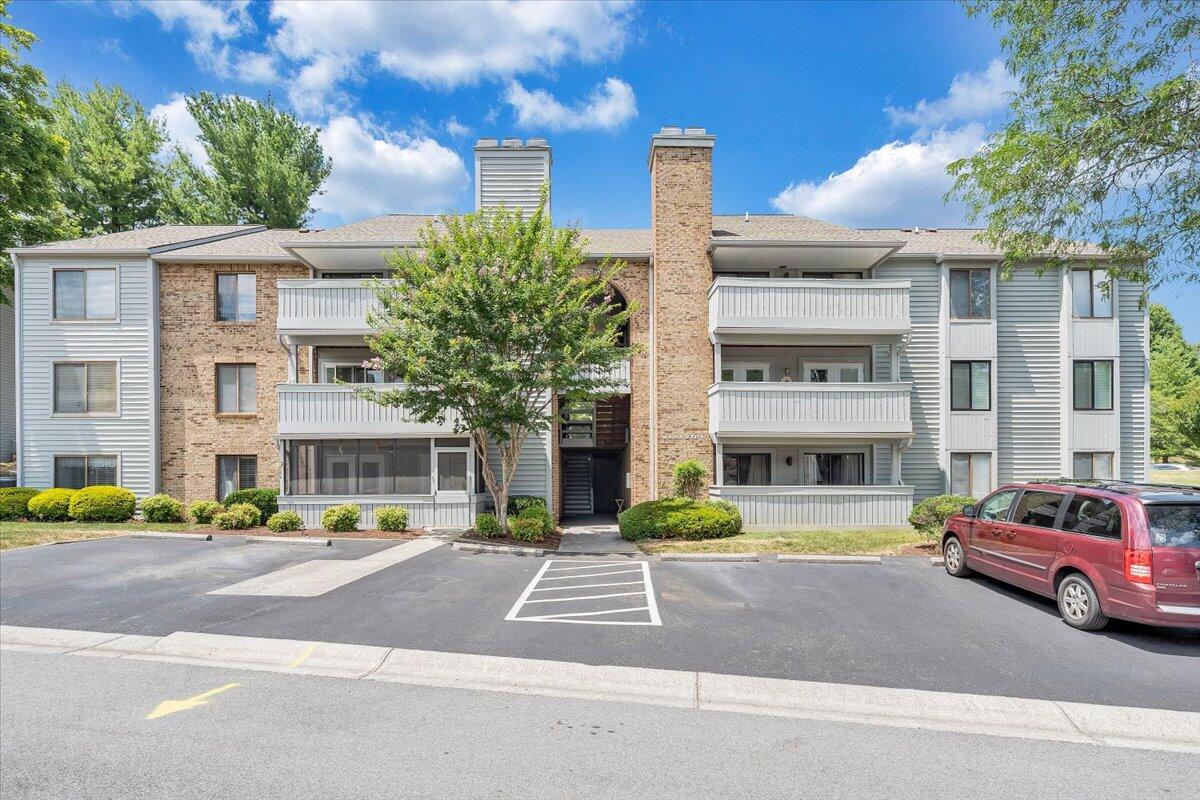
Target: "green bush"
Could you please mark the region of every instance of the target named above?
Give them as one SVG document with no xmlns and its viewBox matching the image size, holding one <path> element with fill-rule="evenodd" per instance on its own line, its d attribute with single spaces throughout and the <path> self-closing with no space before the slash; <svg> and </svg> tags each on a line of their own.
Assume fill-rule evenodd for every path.
<svg viewBox="0 0 1200 800">
<path fill-rule="evenodd" d="M 268 518 L 266 525 L 269 530 L 276 533 L 295 531 L 302 529 L 302 520 L 298 513 L 288 510 L 275 513 Z"/>
<path fill-rule="evenodd" d="M 64 521 L 70 519 L 70 501 L 76 490 L 64 488 L 55 488 L 42 491 L 28 500 L 28 511 L 30 516 L 40 521 Z"/>
<path fill-rule="evenodd" d="M 516 516 L 526 509 L 533 507 L 547 508 L 546 500 L 542 497 L 529 495 L 513 495 L 508 498 L 506 505 L 508 515 Z"/>
<path fill-rule="evenodd" d="M 729 537 L 740 532 L 742 525 L 741 514 L 727 501 L 697 501 L 686 498 L 667 498 L 643 503 L 634 506 L 621 513 L 618 518 L 619 529 L 623 538 L 634 541 L 649 538 L 676 538 L 692 540 Z"/>
<path fill-rule="evenodd" d="M 375 517 L 377 528 L 382 531 L 395 532 L 401 532 L 407 529 L 408 523 L 408 510 L 401 506 L 384 506 L 375 510 Z"/>
<path fill-rule="evenodd" d="M 0 520 L 15 520 L 29 515 L 28 504 L 30 499 L 40 493 L 38 489 L 23 487 L 6 487 L 0 489 Z"/>
<path fill-rule="evenodd" d="M 259 511 L 262 519 L 266 519 L 278 512 L 278 497 L 279 493 L 278 489 L 255 488 L 239 490 L 229 493 L 222 502 L 228 507 L 240 503 L 248 503 L 256 507 Z"/>
<path fill-rule="evenodd" d="M 169 523 L 182 522 L 184 518 L 182 503 L 166 494 L 160 493 L 143 500 L 140 505 L 143 519 L 147 522 L 162 523 Z"/>
<path fill-rule="evenodd" d="M 325 530 L 332 532 L 355 532 L 361 517 L 361 510 L 357 504 L 348 503 L 327 508 L 322 516 L 322 524 Z"/>
<path fill-rule="evenodd" d="M 707 482 L 707 470 L 697 459 L 688 459 L 674 464 L 674 493 L 676 497 L 695 499 L 701 496 Z"/>
<path fill-rule="evenodd" d="M 536 522 L 540 527 L 540 531 L 543 536 L 548 535 L 554 532 L 555 528 L 554 522 L 545 505 L 532 505 L 523 510 L 517 515 L 517 519 Z"/>
<path fill-rule="evenodd" d="M 211 524 L 214 516 L 225 511 L 225 507 L 216 501 L 206 500 L 196 501 L 189 505 L 188 511 L 191 516 L 197 523 L 206 525 Z"/>
<path fill-rule="evenodd" d="M 74 520 L 84 522 L 96 521 L 103 522 L 124 522 L 132 519 L 136 508 L 136 497 L 132 491 L 116 486 L 99 485 L 86 487 L 74 493 L 71 498 L 69 506 L 70 515 Z"/>
<path fill-rule="evenodd" d="M 488 513 L 481 513 L 476 516 L 475 529 L 476 534 L 485 538 L 493 538 L 502 536 L 502 531 L 498 520 L 495 515 Z"/>
<path fill-rule="evenodd" d="M 963 507 L 976 502 L 971 496 L 948 494 L 928 498 L 915 505 L 907 521 L 920 532 L 928 536 L 936 536 L 941 533 L 948 518 L 962 511 Z"/>
<path fill-rule="evenodd" d="M 229 506 L 228 510 L 214 515 L 211 521 L 219 528 L 225 530 L 242 530 L 257 526 L 261 520 L 261 514 L 258 508 L 248 503 L 236 503 Z"/>
<path fill-rule="evenodd" d="M 545 536 L 543 523 L 538 519 L 518 516 L 511 522 L 510 527 L 512 537 L 517 540 L 535 542 L 542 541 Z"/>
</svg>

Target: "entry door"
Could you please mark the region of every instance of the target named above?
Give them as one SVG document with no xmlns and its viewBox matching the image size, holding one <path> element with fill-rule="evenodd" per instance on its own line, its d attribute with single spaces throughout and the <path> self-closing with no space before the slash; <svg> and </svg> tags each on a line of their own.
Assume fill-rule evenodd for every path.
<svg viewBox="0 0 1200 800">
<path fill-rule="evenodd" d="M 821 363 L 805 362 L 804 367 L 805 381 L 819 383 L 833 382 L 838 383 L 861 383 L 863 378 L 863 365 L 857 362 L 843 363 Z"/>
<path fill-rule="evenodd" d="M 979 503 L 976 518 L 972 521 L 969 547 L 973 561 L 980 562 L 998 568 L 1002 568 L 1003 562 L 1002 544 L 1006 533 L 1012 531 L 1008 521 L 1011 507 L 1020 490 L 1011 489 L 997 492 Z"/>
<path fill-rule="evenodd" d="M 1009 566 L 1020 578 L 1014 577 L 1019 584 L 1032 589 L 1044 589 L 1047 583 L 1049 570 L 1058 552 L 1063 534 L 1055 528 L 1066 495 L 1056 492 L 1024 490 L 1013 511 L 1011 533 L 1006 535 L 1003 551 Z"/>
<path fill-rule="evenodd" d="M 604 455 L 594 454 L 592 462 L 593 505 L 595 513 L 615 513 L 617 509 L 617 499 L 622 496 L 621 484 L 620 461 L 619 457 L 614 455 Z"/>
</svg>

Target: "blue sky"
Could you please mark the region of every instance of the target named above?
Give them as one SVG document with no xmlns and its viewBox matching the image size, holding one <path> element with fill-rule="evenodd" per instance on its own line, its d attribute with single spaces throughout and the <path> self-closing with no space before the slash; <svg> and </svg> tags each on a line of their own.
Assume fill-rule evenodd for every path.
<svg viewBox="0 0 1200 800">
<path fill-rule="evenodd" d="M 267 95 L 323 130 L 323 142 L 335 165 L 313 224 L 331 225 L 389 211 L 467 210 L 472 206 L 471 147 L 478 136 L 546 136 L 553 147 L 555 219 L 596 227 L 647 226 L 649 197 L 645 159 L 649 135 L 663 125 L 703 125 L 716 134 L 713 205 L 718 212 L 790 212 L 857 226 L 963 225 L 961 208 L 943 203 L 945 161 L 968 154 L 1004 119 L 1004 91 L 1013 84 L 1000 63 L 999 35 L 984 21 L 968 19 L 954 3 L 736 3 L 423 4 L 267 2 L 18 2 L 9 8 L 15 22 L 40 36 L 31 59 L 54 81 L 119 83 L 160 116 L 181 146 L 196 147 L 181 95 L 200 90 L 262 98 Z M 1154 298 L 1169 305 L 1192 341 L 1200 341 L 1200 285 L 1160 289 Z"/>
</svg>

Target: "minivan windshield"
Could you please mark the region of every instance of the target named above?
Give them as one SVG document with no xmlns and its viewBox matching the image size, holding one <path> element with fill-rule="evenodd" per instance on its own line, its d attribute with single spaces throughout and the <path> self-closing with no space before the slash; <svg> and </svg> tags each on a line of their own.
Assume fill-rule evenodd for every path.
<svg viewBox="0 0 1200 800">
<path fill-rule="evenodd" d="M 1152 545 L 1160 547 L 1200 547 L 1200 504 L 1149 504 L 1145 506 L 1148 518 Z"/>
</svg>

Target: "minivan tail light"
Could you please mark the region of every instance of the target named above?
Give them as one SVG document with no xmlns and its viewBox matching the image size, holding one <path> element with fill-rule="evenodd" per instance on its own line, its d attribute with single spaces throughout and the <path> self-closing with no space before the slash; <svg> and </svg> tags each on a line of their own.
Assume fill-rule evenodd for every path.
<svg viewBox="0 0 1200 800">
<path fill-rule="evenodd" d="M 1124 575 L 1125 580 L 1130 582 L 1152 584 L 1152 552 L 1148 550 L 1125 550 Z"/>
</svg>

